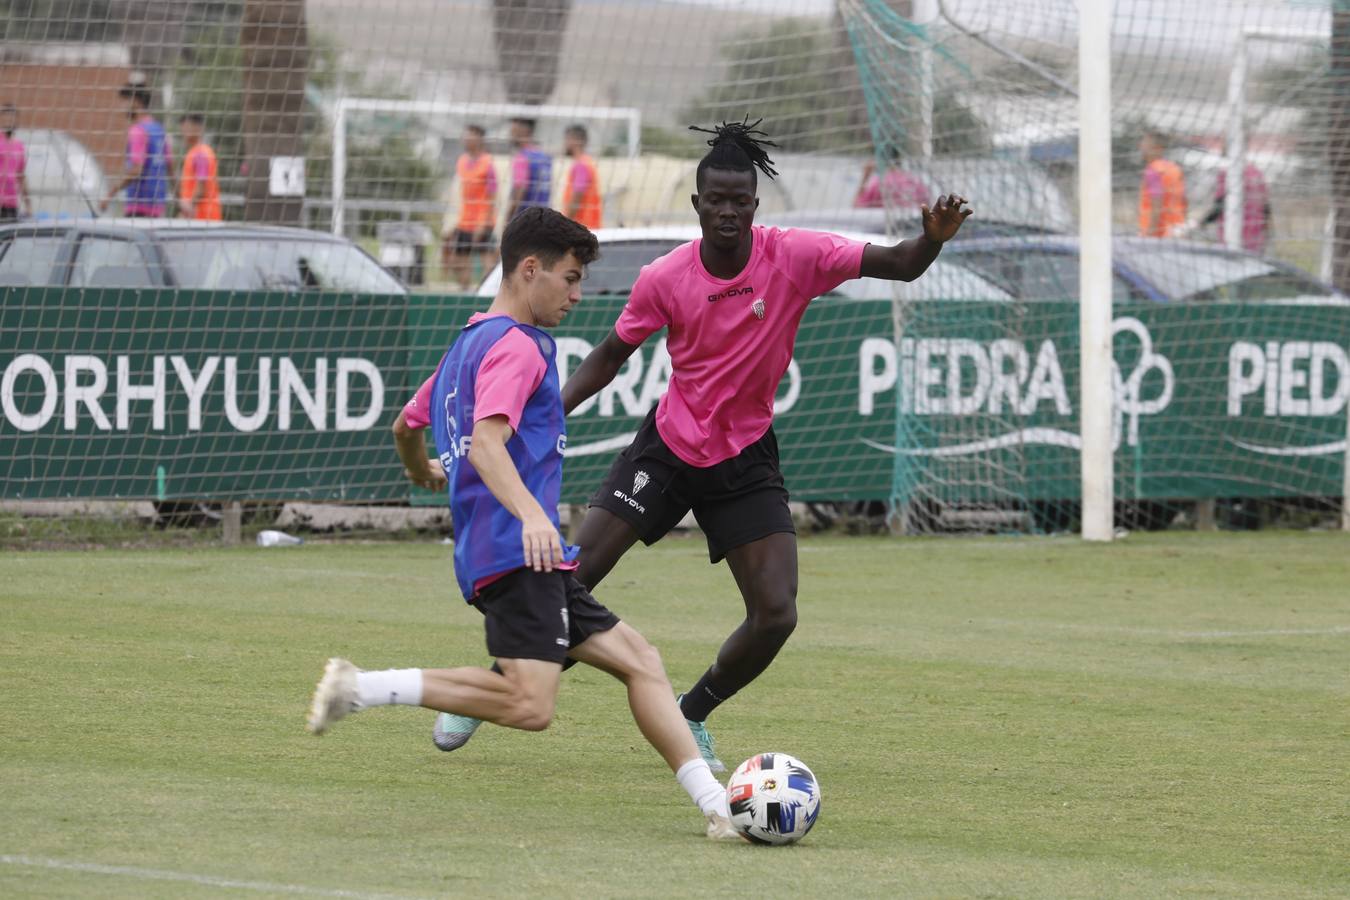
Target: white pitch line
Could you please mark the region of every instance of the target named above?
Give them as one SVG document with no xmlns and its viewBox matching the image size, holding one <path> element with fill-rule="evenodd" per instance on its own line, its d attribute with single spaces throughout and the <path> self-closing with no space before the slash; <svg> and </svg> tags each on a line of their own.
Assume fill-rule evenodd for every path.
<svg viewBox="0 0 1350 900">
<path fill-rule="evenodd" d="M 1350 626 L 1334 626 L 1325 628 L 1293 629 L 1192 631 L 1158 628 L 1067 623 L 1054 623 L 1001 619 L 982 619 L 975 620 L 995 625 L 1129 634 L 1190 639 L 1223 639 L 1257 637 L 1302 636 L 1330 636 L 1350 634 Z"/>
<path fill-rule="evenodd" d="M 305 885 L 238 880 L 206 875 L 124 866 L 117 866 L 21 855 L 0 855 L 0 864 L 27 867 L 129 877 L 144 880 L 179 882 L 218 888 L 284 894 L 342 898 L 357 900 L 410 900 L 407 895 L 375 894 L 349 890 L 321 888 Z"/>
</svg>

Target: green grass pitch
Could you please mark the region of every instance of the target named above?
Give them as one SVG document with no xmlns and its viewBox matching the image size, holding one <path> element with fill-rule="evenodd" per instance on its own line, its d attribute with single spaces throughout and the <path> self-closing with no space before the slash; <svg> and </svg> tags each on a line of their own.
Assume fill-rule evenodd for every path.
<svg viewBox="0 0 1350 900">
<path fill-rule="evenodd" d="M 773 668 L 710 720 L 728 764 L 762 750 L 789 751 L 815 768 L 824 789 L 820 822 L 801 845 L 780 849 L 707 843 L 694 808 L 631 723 L 617 682 L 581 668 L 566 675 L 555 725 L 540 735 L 485 728 L 466 749 L 442 755 L 430 743 L 431 712 L 401 708 L 364 712 L 317 739 L 302 731 L 308 695 L 327 655 L 344 654 L 365 667 L 485 663 L 479 615 L 455 599 L 447 548 L 436 544 L 310 545 L 299 548 L 7 553 L 0 556 L 0 897 L 393 896 L 609 897 L 762 895 L 816 897 L 1350 896 L 1350 555 L 1344 535 L 1324 534 L 1137 535 L 1110 547 L 1047 539 L 803 539 L 799 628 Z M 677 689 L 692 683 L 738 618 L 739 601 L 725 567 L 709 567 L 700 540 L 676 538 L 626 559 L 598 595 L 658 644 Z"/>
</svg>

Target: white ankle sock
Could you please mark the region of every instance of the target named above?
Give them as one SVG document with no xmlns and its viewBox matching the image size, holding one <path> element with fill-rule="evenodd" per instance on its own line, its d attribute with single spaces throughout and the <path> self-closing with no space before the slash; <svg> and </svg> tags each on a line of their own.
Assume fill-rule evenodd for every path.
<svg viewBox="0 0 1350 900">
<path fill-rule="evenodd" d="M 700 757 L 683 764 L 676 773 L 676 778 L 704 814 L 714 813 L 729 818 L 730 814 L 725 788 L 714 777 L 706 761 Z"/>
<path fill-rule="evenodd" d="M 417 706 L 421 704 L 423 685 L 422 669 L 412 668 L 361 672 L 357 674 L 358 703 L 362 708 L 367 707 L 398 704 Z"/>
</svg>

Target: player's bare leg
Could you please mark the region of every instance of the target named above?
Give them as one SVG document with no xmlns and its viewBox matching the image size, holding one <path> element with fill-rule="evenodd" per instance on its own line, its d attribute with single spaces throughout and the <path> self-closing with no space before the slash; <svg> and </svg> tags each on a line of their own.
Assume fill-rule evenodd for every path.
<svg viewBox="0 0 1350 900">
<path fill-rule="evenodd" d="M 766 669 L 794 630 L 797 622 L 798 561 L 796 536 L 791 533 L 778 533 L 729 551 L 726 559 L 744 599 L 746 618 L 721 647 L 711 671 L 721 683 L 735 684 L 735 691 L 747 685 Z"/>
<path fill-rule="evenodd" d="M 552 719 L 561 671 L 559 663 L 526 659 L 498 659 L 499 672 L 473 667 L 446 669 L 406 669 L 363 672 L 345 660 L 331 659 L 315 692 L 308 723 L 309 730 L 320 735 L 333 723 L 360 709 L 385 705 L 412 705 L 477 718 L 507 727 L 528 730 L 544 730 Z"/>
<path fill-rule="evenodd" d="M 575 577 L 592 592 L 609 573 L 621 558 L 639 539 L 638 533 L 628 522 L 611 512 L 599 507 L 589 507 L 574 539 L 581 550 Z"/>
<path fill-rule="evenodd" d="M 797 620 L 796 599 L 798 582 L 796 535 L 779 532 L 727 552 L 726 559 L 743 597 L 747 616 L 721 646 L 714 663 L 682 699 L 681 708 L 688 721 L 700 723 L 719 705 L 750 683 L 768 667 L 795 628 Z"/>
<path fill-rule="evenodd" d="M 673 692 L 658 652 L 643 636 L 621 621 L 614 628 L 592 636 L 569 652 L 570 657 L 609 673 L 626 685 L 631 713 L 642 734 L 664 759 L 706 818 L 708 837 L 716 839 L 739 839 L 729 820 L 730 813 L 725 791 L 713 776 L 673 698 Z"/>
</svg>

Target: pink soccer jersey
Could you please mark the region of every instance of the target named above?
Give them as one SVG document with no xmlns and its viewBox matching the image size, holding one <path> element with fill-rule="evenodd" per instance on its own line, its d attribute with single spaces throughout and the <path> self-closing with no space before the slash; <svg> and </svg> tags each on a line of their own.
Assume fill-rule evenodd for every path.
<svg viewBox="0 0 1350 900">
<path fill-rule="evenodd" d="M 822 232 L 754 226 L 751 258 L 741 274 L 729 280 L 714 278 L 705 269 L 699 256 L 700 239 L 681 246 L 644 268 L 615 326 L 619 339 L 636 346 L 664 326 L 669 329 L 667 346 L 673 369 L 667 393 L 659 400 L 656 421 L 661 438 L 679 458 L 696 467 L 709 467 L 734 456 L 763 436 L 771 425 L 776 389 L 790 362 L 798 326 L 810 300 L 859 275 L 865 244 Z"/>
<path fill-rule="evenodd" d="M 535 342 L 519 330 L 513 329 L 504 334 L 485 355 L 480 365 L 475 385 L 475 400 L 474 415 L 476 421 L 495 415 L 505 415 L 513 431 L 517 429 L 526 402 L 545 377 L 547 366 Z M 413 430 L 426 428 L 430 423 L 431 394 L 438 372 L 427 379 L 403 409 L 405 421 Z M 486 313 L 474 313 L 467 324 L 473 324 L 487 317 Z"/>
</svg>

